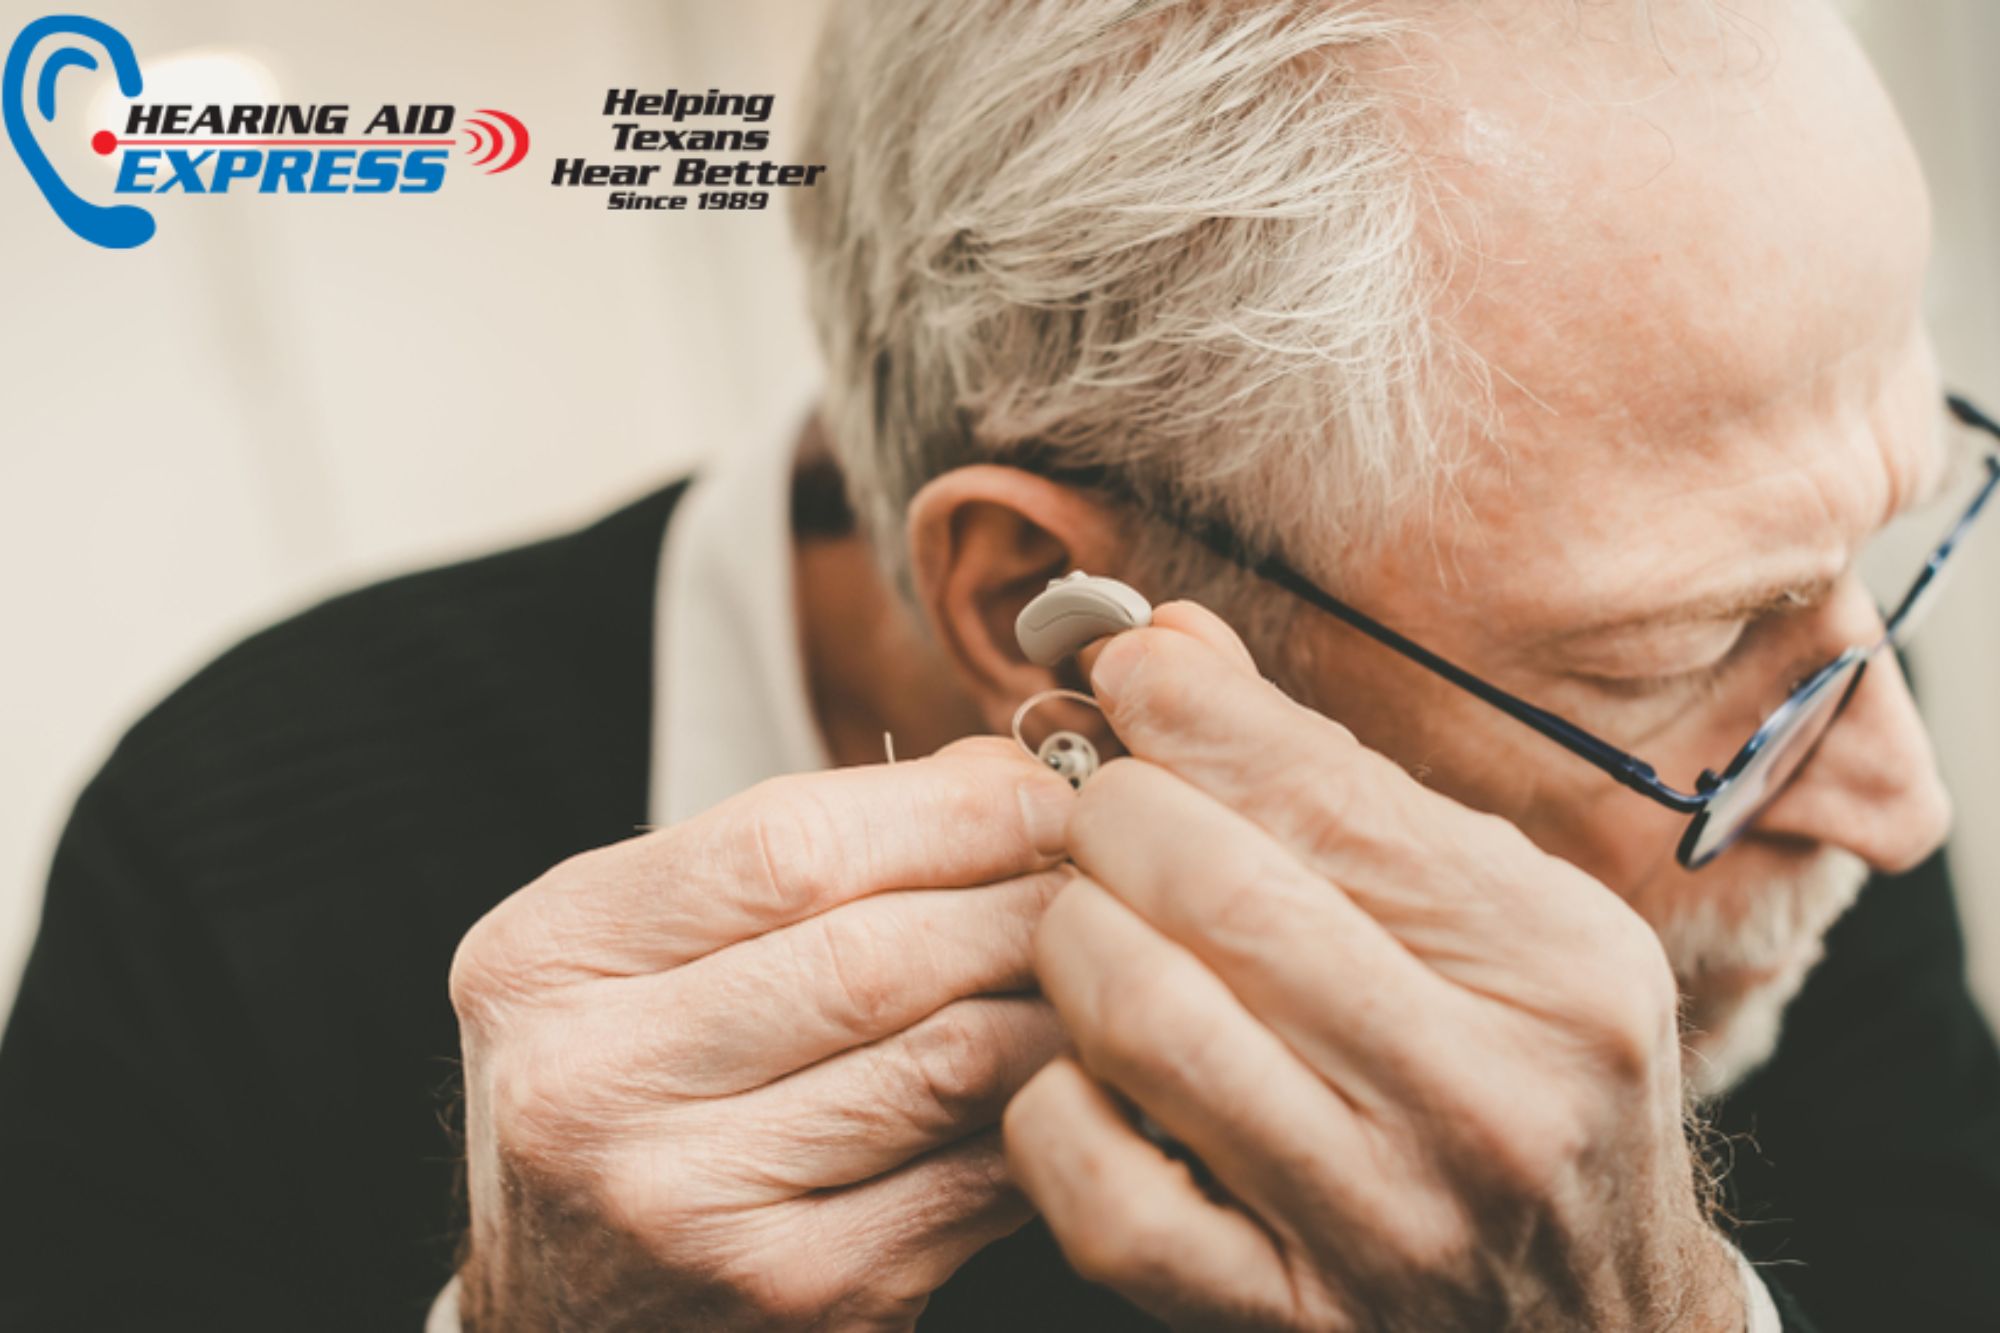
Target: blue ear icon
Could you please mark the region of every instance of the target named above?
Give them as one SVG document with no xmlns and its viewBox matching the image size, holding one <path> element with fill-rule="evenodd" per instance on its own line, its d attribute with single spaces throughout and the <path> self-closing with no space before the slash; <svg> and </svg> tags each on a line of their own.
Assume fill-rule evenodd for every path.
<svg viewBox="0 0 2000 1333">
<path fill-rule="evenodd" d="M 153 236 L 157 227 L 150 212 L 132 205 L 105 206 L 92 203 L 72 191 L 53 167 L 32 132 L 24 103 L 29 59 L 38 45 L 50 36 L 80 37 L 97 42 L 109 55 L 122 93 L 129 98 L 139 95 L 144 84 L 132 46 L 120 32 L 99 20 L 78 16 L 50 16 L 29 23 L 15 39 L 0 75 L 0 107 L 8 137 L 30 174 L 60 220 L 82 239 L 107 248 L 125 249 L 141 245 Z M 51 123 L 55 117 L 57 76 L 68 67 L 97 68 L 97 59 L 85 50 L 66 46 L 45 60 L 38 81 L 36 104 L 42 120 Z"/>
</svg>

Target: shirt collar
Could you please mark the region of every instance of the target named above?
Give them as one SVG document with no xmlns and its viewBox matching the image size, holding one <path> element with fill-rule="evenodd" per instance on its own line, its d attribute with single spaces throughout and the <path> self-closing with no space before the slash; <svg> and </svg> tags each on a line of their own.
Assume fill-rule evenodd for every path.
<svg viewBox="0 0 2000 1333">
<path fill-rule="evenodd" d="M 663 541 L 655 613 L 654 698 L 649 807 L 652 824 L 676 824 L 771 776 L 830 767 L 830 759 L 812 712 L 798 635 L 793 574 L 790 498 L 794 437 L 786 436 L 754 447 L 729 451 L 706 467 L 677 505 Z"/>
</svg>

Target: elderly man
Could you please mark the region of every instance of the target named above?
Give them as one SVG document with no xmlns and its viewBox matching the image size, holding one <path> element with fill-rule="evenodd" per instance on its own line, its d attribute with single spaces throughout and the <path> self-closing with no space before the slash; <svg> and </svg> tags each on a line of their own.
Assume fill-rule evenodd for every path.
<svg viewBox="0 0 2000 1333">
<path fill-rule="evenodd" d="M 1896 656 L 1998 466 L 1957 452 L 1918 305 L 1928 236 L 1925 189 L 1893 114 L 1845 31 L 1818 3 L 855 1 L 833 17 L 811 115 L 828 178 L 798 217 L 829 372 L 823 411 L 791 449 L 730 449 L 711 472 L 570 537 L 347 597 L 239 647 L 138 726 L 78 805 L 0 1069 L 7 1326 L 390 1327 L 751 1328 L 1819 1329 L 1992 1328 L 2000 1303 L 2000 1058 L 1966 991 L 1940 845 L 1948 807 Z M 1076 568 L 1119 577 L 1163 602 L 1154 621 L 1050 670 L 1024 660 L 1012 622 L 1047 581 Z M 1129 753 L 1073 789 L 996 734 L 1040 691 L 1088 683 L 1102 709 L 1059 719 Z M 463 1213 L 440 1096 L 463 1049 Z M 1906 519 L 1924 540 L 1873 552 Z"/>
</svg>

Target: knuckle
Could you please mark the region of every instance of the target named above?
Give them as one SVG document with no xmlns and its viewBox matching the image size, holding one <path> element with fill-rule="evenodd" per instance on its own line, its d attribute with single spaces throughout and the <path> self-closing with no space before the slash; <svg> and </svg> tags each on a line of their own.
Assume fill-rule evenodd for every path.
<svg viewBox="0 0 2000 1333">
<path fill-rule="evenodd" d="M 1580 1042 L 1595 1072 L 1626 1086 L 1644 1086 L 1654 1077 L 1663 1060 L 1678 1065 L 1678 988 L 1659 941 L 1643 923 L 1635 922 L 1635 929 L 1623 931 L 1624 940 L 1607 943 L 1591 966 L 1578 973 L 1580 989 L 1574 1007 Z"/>
<path fill-rule="evenodd" d="M 524 1035 L 502 1044 L 486 1063 L 489 1111 L 497 1140 L 510 1149 L 531 1158 L 560 1157 L 577 1152 L 599 1134 L 598 1117 L 591 1112 L 592 1101 L 576 1074 L 568 1045 L 563 1041 Z"/>
<path fill-rule="evenodd" d="M 1404 1206 L 1384 1210 L 1378 1220 L 1383 1246 L 1394 1258 L 1398 1268 L 1416 1278 L 1437 1282 L 1457 1282 L 1478 1265 L 1479 1245 L 1474 1227 L 1456 1199 L 1432 1197 L 1435 1205 L 1426 1207 L 1423 1196 L 1403 1200 Z"/>
<path fill-rule="evenodd" d="M 636 1238 L 657 1258 L 672 1260 L 678 1266 L 727 1267 L 746 1220 L 737 1180 L 725 1162 L 725 1141 L 715 1132 L 680 1126 L 671 1133 L 630 1136 L 603 1147 L 588 1159 L 582 1208 L 611 1230 Z M 734 1289 L 753 1279 L 749 1268 L 723 1284 Z M 742 1257 L 751 1261 L 761 1257 L 753 1253 Z"/>
<path fill-rule="evenodd" d="M 1623 1086 L 1637 1088 L 1649 1083 L 1660 1066 L 1662 1054 L 1677 1048 L 1671 1020 L 1659 1021 L 1659 1011 L 1652 1003 L 1631 995 L 1630 988 L 1622 988 L 1626 993 L 1618 999 L 1599 1006 L 1597 1019 L 1588 1035 L 1589 1051 L 1597 1072 Z"/>
<path fill-rule="evenodd" d="M 475 923 L 460 940 L 452 955 L 447 982 L 449 999 L 461 1025 L 484 1027 L 491 1015 L 492 1007 L 505 990 L 493 967 L 491 936 L 493 930 L 490 914 Z"/>
<path fill-rule="evenodd" d="M 751 789 L 737 813 L 730 843 L 736 849 L 735 880 L 743 907 L 770 921 L 791 920 L 810 911 L 818 895 L 819 881 L 814 869 L 829 847 L 848 851 L 852 840 L 841 837 L 841 824 L 829 807 L 825 793 L 810 777 L 790 776 L 767 780 Z"/>
<path fill-rule="evenodd" d="M 475 922 L 455 947 L 447 976 L 447 995 L 463 1028 L 483 1034 L 501 1023 L 510 1007 L 529 998 L 545 980 L 543 958 L 530 944 L 522 917 L 528 912 L 527 904 L 509 899 Z"/>
<path fill-rule="evenodd" d="M 1679 987 L 1663 944 L 1649 925 L 1638 923 L 1626 972 L 1632 979 L 1637 997 L 1644 1006 L 1646 1020 L 1673 1029 L 1680 1001 Z"/>
<path fill-rule="evenodd" d="M 1577 1176 L 1593 1157 L 1596 1139 L 1592 1126 L 1576 1106 L 1563 1102 L 1550 1105 L 1532 1119 L 1530 1133 L 1524 1137 L 1535 1146 L 1524 1152 L 1516 1167 L 1524 1185 L 1538 1186 L 1540 1198 L 1553 1200 L 1567 1195 Z"/>
<path fill-rule="evenodd" d="M 773 1263 L 769 1258 L 747 1257 L 726 1267 L 723 1280 L 744 1307 L 754 1326 L 778 1329 L 802 1329 L 822 1326 L 830 1313 L 850 1303 L 848 1286 L 830 1266 L 809 1258 Z"/>
<path fill-rule="evenodd" d="M 1296 770 L 1289 807 L 1302 811 L 1303 839 L 1311 849 L 1324 852 L 1361 842 L 1379 843 L 1404 831 L 1403 820 L 1382 817 L 1375 806 L 1397 789 L 1397 783 L 1410 780 L 1395 764 L 1347 739 L 1347 744 L 1335 743 L 1324 762 Z"/>
<path fill-rule="evenodd" d="M 1295 904 L 1273 884 L 1258 856 L 1249 851 L 1230 857 L 1218 878 L 1203 888 L 1200 928 L 1217 943 L 1226 947 L 1246 941 L 1254 949 L 1268 946 L 1270 940 L 1283 938 L 1297 930 L 1300 918 Z"/>
<path fill-rule="evenodd" d="M 795 946 L 802 954 L 800 968 L 831 983 L 831 1019 L 841 1028 L 857 1034 L 871 1034 L 885 1030 L 900 1016 L 913 982 L 904 960 L 922 957 L 920 942 L 910 940 L 894 914 L 880 910 L 818 917 Z"/>
<path fill-rule="evenodd" d="M 918 1101 L 916 1113 L 920 1119 L 936 1118 L 946 1125 L 958 1125 L 979 1117 L 993 1108 L 999 1089 L 1000 1061 L 996 1053 L 998 1042 L 992 1023 L 969 1004 L 950 1008 L 913 1031 L 907 1049 L 908 1083 Z"/>
<path fill-rule="evenodd" d="M 1582 1119 L 1561 1099 L 1552 1098 L 1532 1105 L 1515 1104 L 1507 1115 L 1486 1104 L 1459 1116 L 1458 1140 L 1461 1151 L 1482 1178 L 1491 1183 L 1505 1199 L 1547 1202 L 1562 1198 L 1591 1149 L 1590 1138 Z"/>
<path fill-rule="evenodd" d="M 554 865 L 476 921 L 458 943 L 448 977 L 449 995 L 462 1020 L 485 1017 L 509 1001 L 518 1001 L 591 975 L 575 962 L 604 936 L 603 926 L 621 928 L 623 923 L 602 922 L 592 904 L 603 895 L 596 892 L 607 880 L 616 880 L 618 862 L 625 854 L 623 844 L 577 853 Z"/>
<path fill-rule="evenodd" d="M 594 1201 L 606 1222 L 618 1231 L 644 1239 L 652 1248 L 700 1233 L 702 1218 L 711 1211 L 702 1195 L 679 1168 L 692 1146 L 678 1141 L 669 1148 L 651 1140 L 628 1143 L 602 1155 L 595 1174 Z"/>
<path fill-rule="evenodd" d="M 604 897 L 603 888 L 631 879 L 634 839 L 572 854 L 547 869 L 518 894 L 514 903 L 522 909 L 518 915 L 563 923 L 571 931 L 588 931 L 599 922 L 597 907 Z M 652 836 L 672 839 L 682 836 L 674 829 Z"/>
</svg>

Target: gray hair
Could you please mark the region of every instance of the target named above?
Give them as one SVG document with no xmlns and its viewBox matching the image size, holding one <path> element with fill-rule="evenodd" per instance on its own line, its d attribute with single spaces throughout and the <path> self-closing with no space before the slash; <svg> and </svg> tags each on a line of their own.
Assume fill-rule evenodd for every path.
<svg viewBox="0 0 2000 1333">
<path fill-rule="evenodd" d="M 822 413 L 851 497 L 887 569 L 908 589 L 903 520 L 909 499 L 930 479 L 957 466 L 1032 454 L 1067 466 L 1106 467 L 1149 504 L 1227 523 L 1256 547 L 1285 550 L 1323 574 L 1436 476 L 1442 450 L 1436 383 L 1450 356 L 1430 314 L 1444 279 L 1428 250 L 1423 178 L 1354 57 L 1392 41 L 1402 28 L 1373 4 L 1247 0 L 845 0 L 830 11 L 809 103 L 810 160 L 831 166 L 820 187 L 795 193 L 795 219 L 828 376 Z M 1136 536 L 1135 565 L 1215 588 L 1217 564 L 1158 531 Z"/>
</svg>

